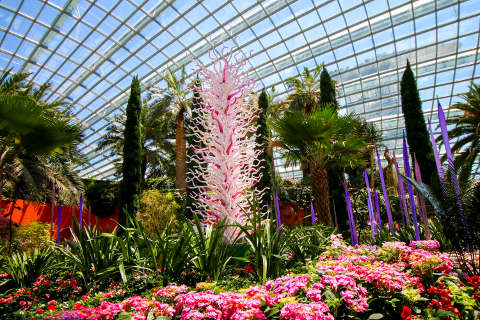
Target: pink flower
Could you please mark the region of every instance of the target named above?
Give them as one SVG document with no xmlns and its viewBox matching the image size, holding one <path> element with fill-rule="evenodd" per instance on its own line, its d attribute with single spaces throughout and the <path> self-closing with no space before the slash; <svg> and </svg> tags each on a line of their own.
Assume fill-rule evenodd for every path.
<svg viewBox="0 0 480 320">
<path fill-rule="evenodd" d="M 309 304 L 297 303 L 288 303 L 284 305 L 280 312 L 280 319 L 299 320 L 334 320 L 334 317 L 329 313 L 329 309 L 327 305 L 322 302 L 314 302 Z"/>
</svg>

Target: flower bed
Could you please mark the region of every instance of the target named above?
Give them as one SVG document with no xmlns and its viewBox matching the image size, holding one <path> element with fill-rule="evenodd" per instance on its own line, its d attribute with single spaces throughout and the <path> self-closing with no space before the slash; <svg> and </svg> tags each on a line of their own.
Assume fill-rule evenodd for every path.
<svg viewBox="0 0 480 320">
<path fill-rule="evenodd" d="M 126 295 L 121 289 L 115 287 L 95 299 L 85 296 L 68 304 L 61 304 L 53 300 L 43 301 L 43 309 L 32 317 L 50 319 L 235 319 L 382 319 L 433 319 L 475 319 L 479 317 L 480 293 L 480 277 L 471 277 L 462 282 L 454 270 L 449 256 L 438 251 L 438 245 L 435 241 L 411 242 L 409 246 L 401 242 L 386 242 L 382 247 L 364 246 L 356 248 L 346 245 L 340 237 L 333 235 L 331 245 L 325 253 L 302 268 L 274 280 L 267 281 L 264 285 L 253 284 L 247 288 L 231 291 L 224 290 L 220 284 L 210 283 L 199 283 L 195 289 L 182 285 L 173 285 L 144 292 L 143 297 L 133 296 L 121 301 L 114 301 Z M 12 301 L 0 301 L 1 304 L 26 302 L 15 297 Z M 34 303 L 27 306 L 34 310 L 38 307 Z"/>
</svg>

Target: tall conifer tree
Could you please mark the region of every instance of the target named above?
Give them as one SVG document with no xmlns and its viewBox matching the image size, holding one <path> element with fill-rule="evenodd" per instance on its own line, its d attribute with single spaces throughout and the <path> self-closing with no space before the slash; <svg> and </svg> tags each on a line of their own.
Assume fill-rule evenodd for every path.
<svg viewBox="0 0 480 320">
<path fill-rule="evenodd" d="M 415 78 L 408 60 L 407 65 L 401 80 L 401 92 L 402 110 L 404 115 L 406 130 L 407 140 L 410 150 L 411 155 L 415 154 L 417 160 L 420 167 L 421 173 L 425 183 L 429 185 L 436 182 L 435 178 L 436 168 L 432 146 L 430 142 L 419 95 Z"/>
<path fill-rule="evenodd" d="M 332 168 L 327 168 L 328 174 L 329 186 L 331 198 L 331 212 L 336 214 L 339 229 L 346 230 L 348 226 L 347 222 L 348 220 L 348 214 L 346 206 L 343 182 L 343 173 L 340 169 L 331 167 Z M 327 104 L 332 104 L 338 110 L 338 103 L 335 96 L 335 90 L 334 83 L 327 70 L 323 68 L 320 78 L 320 102 L 323 106 Z"/>
<path fill-rule="evenodd" d="M 120 185 L 121 201 L 119 217 L 119 223 L 123 226 L 128 226 L 130 218 L 134 218 L 139 208 L 142 176 L 141 171 L 142 156 L 141 137 L 140 119 L 141 107 L 141 93 L 140 84 L 138 79 L 135 75 L 132 80 L 129 99 L 126 110 L 126 122 L 124 132 L 123 162 L 122 167 L 123 178 Z"/>
<path fill-rule="evenodd" d="M 262 199 L 258 199 L 260 207 L 265 207 L 269 201 L 271 209 L 273 208 L 271 199 L 272 189 L 271 160 L 267 153 L 267 149 L 269 141 L 269 133 L 267 125 L 267 120 L 268 98 L 264 89 L 258 98 L 259 116 L 257 123 L 258 125 L 256 141 L 258 145 L 257 149 L 261 149 L 262 151 L 261 155 L 259 156 L 259 160 L 262 160 L 261 164 L 264 168 L 260 171 L 261 175 L 261 179 L 256 186 L 258 190 L 266 189 Z"/>
</svg>

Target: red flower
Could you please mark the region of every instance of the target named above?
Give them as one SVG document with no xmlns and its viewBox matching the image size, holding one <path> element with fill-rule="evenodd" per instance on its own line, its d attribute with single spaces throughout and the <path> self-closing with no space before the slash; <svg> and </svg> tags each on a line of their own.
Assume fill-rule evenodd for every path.
<svg viewBox="0 0 480 320">
<path fill-rule="evenodd" d="M 47 308 L 47 310 L 56 310 L 56 306 L 54 305 L 49 305 Z"/>
<path fill-rule="evenodd" d="M 47 304 L 50 305 L 55 305 L 56 304 L 56 300 L 51 300 L 50 302 L 49 300 Z"/>
<path fill-rule="evenodd" d="M 19 305 L 22 306 L 23 306 L 27 303 L 25 301 L 21 300 L 20 302 L 19 300 Z"/>
<path fill-rule="evenodd" d="M 37 311 L 37 313 L 42 314 L 45 312 L 40 308 L 38 308 Z"/>
<path fill-rule="evenodd" d="M 74 303 L 76 309 L 80 309 L 86 307 L 83 305 L 78 303 Z"/>
<path fill-rule="evenodd" d="M 404 306 L 403 309 L 401 316 L 402 319 L 406 320 L 410 320 L 412 317 L 412 311 L 408 306 Z"/>
</svg>

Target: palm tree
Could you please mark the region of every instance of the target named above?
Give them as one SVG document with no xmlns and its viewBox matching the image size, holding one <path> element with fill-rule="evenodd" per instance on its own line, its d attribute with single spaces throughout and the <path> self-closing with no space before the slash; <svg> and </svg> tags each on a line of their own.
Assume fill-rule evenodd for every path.
<svg viewBox="0 0 480 320">
<path fill-rule="evenodd" d="M 142 176 L 142 189 L 145 189 L 145 180 L 149 177 L 155 177 L 167 175 L 172 171 L 173 139 L 176 137 L 172 134 L 174 127 L 174 123 L 173 114 L 168 110 L 171 100 L 167 95 L 151 102 L 143 101 L 140 118 L 141 130 L 142 160 L 141 170 Z M 126 118 L 124 114 L 114 116 L 110 124 L 106 129 L 106 133 L 99 142 L 97 146 L 98 151 L 110 150 L 110 156 L 114 158 L 114 162 L 118 173 L 121 173 L 122 161 L 121 156 L 123 149 L 123 134 Z"/>
<path fill-rule="evenodd" d="M 287 87 L 296 90 L 288 98 L 291 110 L 301 110 L 308 114 L 312 113 L 317 108 L 320 106 L 320 78 L 323 67 L 323 64 L 310 71 L 305 67 L 299 78 L 295 77 L 287 78 L 286 83 Z"/>
<path fill-rule="evenodd" d="M 308 163 L 311 177 L 312 192 L 314 197 L 316 212 L 321 223 L 331 224 L 332 220 L 330 212 L 327 166 L 342 168 L 358 166 L 365 163 L 363 157 L 366 144 L 365 138 L 357 133 L 362 121 L 351 114 L 346 116 L 339 116 L 333 106 L 328 106 L 315 110 L 310 115 L 304 111 L 288 111 L 280 118 L 273 122 L 273 126 L 284 146 L 284 157 L 289 161 L 297 162 L 302 161 Z"/>
<path fill-rule="evenodd" d="M 10 75 L 10 71 L 5 71 L 0 78 L 0 173 L 0 190 L 2 194 L 16 197 L 20 196 L 42 200 L 41 196 L 47 194 L 50 189 L 47 185 L 51 182 L 55 183 L 59 189 L 61 197 L 66 200 L 83 188 L 82 184 L 76 172 L 72 171 L 73 165 L 81 162 L 77 146 L 81 138 L 81 128 L 71 122 L 68 109 L 63 102 L 46 103 L 43 99 L 47 90 L 50 86 L 46 84 L 35 89 L 31 83 L 26 82 L 27 74 L 16 74 Z"/>
<path fill-rule="evenodd" d="M 294 92 L 288 96 L 287 100 L 289 104 L 289 109 L 293 111 L 303 111 L 307 114 L 310 114 L 318 108 L 321 104 L 320 98 L 321 96 L 321 76 L 323 65 L 315 67 L 311 72 L 306 66 L 299 77 L 292 77 L 285 80 L 287 87 L 294 90 Z M 306 183 L 310 180 L 308 164 L 304 161 L 299 162 L 303 173 L 303 182 Z"/>
<path fill-rule="evenodd" d="M 167 85 L 166 89 L 159 89 L 159 91 L 171 99 L 171 104 L 173 111 L 177 119 L 176 123 L 175 144 L 175 159 L 176 181 L 175 186 L 183 195 L 186 191 L 186 150 L 185 127 L 185 114 L 188 110 L 189 100 L 187 96 L 189 92 L 185 85 L 186 77 L 185 68 L 183 65 L 179 71 L 178 77 L 171 69 L 167 68 L 163 78 Z"/>
<path fill-rule="evenodd" d="M 71 122 L 67 112 L 58 112 L 60 103 L 50 104 L 42 100 L 47 86 L 43 86 L 35 90 L 30 84 L 24 85 L 24 75 L 15 75 L 9 78 L 4 73 L 0 79 L 0 173 L 0 190 L 2 194 L 12 197 L 13 204 L 10 211 L 6 216 L 10 216 L 10 245 L 12 238 L 12 215 L 17 199 L 22 195 L 26 198 L 37 198 L 42 194 L 41 190 L 53 184 L 57 186 L 62 195 L 78 193 L 83 187 L 78 175 L 72 169 L 72 161 L 69 157 L 75 154 L 78 149 L 76 147 L 82 136 L 80 127 Z"/>
<path fill-rule="evenodd" d="M 457 154 L 454 160 L 454 164 L 459 174 L 459 180 L 462 185 L 465 185 L 472 173 L 474 164 L 478 163 L 480 148 L 480 86 L 472 82 L 467 93 L 461 95 L 465 101 L 454 104 L 451 108 L 456 110 L 463 111 L 463 115 L 458 115 L 447 120 L 447 124 L 456 126 L 448 133 L 451 140 L 457 140 L 452 147 L 452 153 Z M 444 155 L 442 160 L 446 160 L 446 155 Z M 437 141 L 442 141 L 441 136 Z"/>
</svg>

